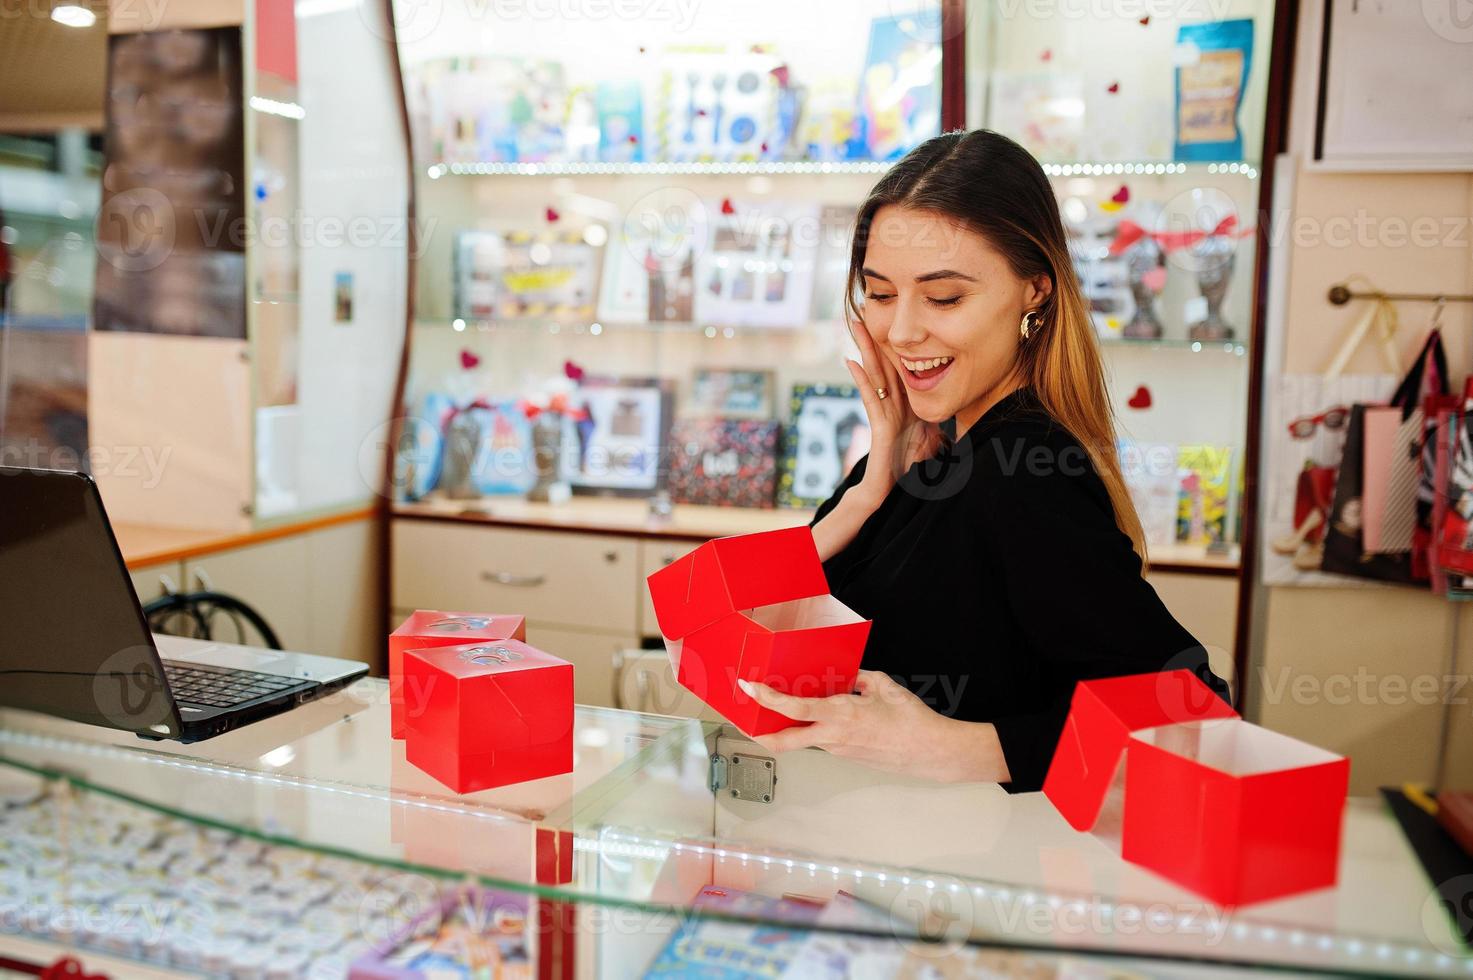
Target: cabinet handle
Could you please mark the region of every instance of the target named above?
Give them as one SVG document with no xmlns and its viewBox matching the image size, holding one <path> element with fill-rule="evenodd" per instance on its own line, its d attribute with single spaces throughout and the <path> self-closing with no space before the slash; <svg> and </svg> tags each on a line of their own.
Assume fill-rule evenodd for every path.
<svg viewBox="0 0 1473 980">
<path fill-rule="evenodd" d="M 671 564 L 675 561 L 675 555 L 667 555 L 662 557 L 662 565 L 667 566 Z"/>
<path fill-rule="evenodd" d="M 610 563 L 614 563 L 618 561 L 618 552 L 611 550 L 604 552 L 603 556 L 606 562 Z"/>
<path fill-rule="evenodd" d="M 199 591 L 211 592 L 214 591 L 212 582 L 206 572 L 203 568 L 195 568 L 194 575 L 197 587 Z"/>
<path fill-rule="evenodd" d="M 516 587 L 536 587 L 544 584 L 546 580 L 545 574 L 524 575 L 501 571 L 483 571 L 480 576 L 482 581 L 502 585 Z"/>
</svg>

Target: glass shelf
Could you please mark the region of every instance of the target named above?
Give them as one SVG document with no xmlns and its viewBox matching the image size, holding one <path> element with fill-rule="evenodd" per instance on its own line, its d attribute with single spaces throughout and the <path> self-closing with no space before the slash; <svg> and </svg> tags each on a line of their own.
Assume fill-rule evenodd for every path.
<svg viewBox="0 0 1473 980">
<path fill-rule="evenodd" d="M 426 169 L 426 176 L 433 180 L 448 176 L 541 176 L 626 175 L 690 176 L 701 175 L 773 175 L 880 174 L 889 169 L 891 163 L 878 161 L 754 161 L 738 162 L 560 163 L 523 163 L 507 162 L 435 164 Z"/>
</svg>

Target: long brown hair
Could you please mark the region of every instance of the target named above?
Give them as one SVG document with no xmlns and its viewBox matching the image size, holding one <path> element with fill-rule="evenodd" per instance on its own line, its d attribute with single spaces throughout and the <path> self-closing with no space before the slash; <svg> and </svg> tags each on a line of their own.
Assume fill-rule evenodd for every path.
<svg viewBox="0 0 1473 980">
<path fill-rule="evenodd" d="M 1142 526 L 1122 477 L 1117 454 L 1113 411 L 1106 387 L 1103 364 L 1092 322 L 1073 268 L 1055 194 L 1038 162 L 1016 142 L 996 132 L 983 129 L 939 135 L 917 146 L 879 180 L 857 215 L 846 293 L 846 312 L 851 325 L 861 323 L 862 270 L 871 225 L 878 210 L 887 205 L 944 214 L 982 235 L 1004 255 L 1014 273 L 1025 280 L 1046 274 L 1053 288 L 1038 309 L 1033 332 L 1018 348 L 1018 375 L 1035 390 L 1044 409 L 1084 447 L 1109 494 L 1118 528 L 1127 535 L 1144 563 L 1147 556 Z"/>
</svg>

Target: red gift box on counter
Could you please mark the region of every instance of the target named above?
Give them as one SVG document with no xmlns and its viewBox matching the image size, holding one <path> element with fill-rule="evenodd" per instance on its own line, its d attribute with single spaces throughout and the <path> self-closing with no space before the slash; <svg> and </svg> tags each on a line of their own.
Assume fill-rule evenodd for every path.
<svg viewBox="0 0 1473 980">
<path fill-rule="evenodd" d="M 405 652 L 403 663 L 406 690 L 420 694 L 420 701 L 406 708 L 406 759 L 460 794 L 572 772 L 574 715 L 572 664 L 516 640 L 494 640 Z"/>
<path fill-rule="evenodd" d="M 765 683 L 776 690 L 808 698 L 852 692 L 871 624 L 829 594 L 827 581 L 809 527 L 801 527 L 715 539 L 649 576 L 648 585 L 657 620 L 675 661 L 677 680 L 749 736 L 767 734 L 801 724 L 761 706 L 737 687 L 737 679 Z"/>
<path fill-rule="evenodd" d="M 402 660 L 406 650 L 463 644 L 474 641 L 513 639 L 526 642 L 525 620 L 523 616 L 419 610 L 409 616 L 389 637 L 389 692 L 391 712 L 391 736 L 396 739 L 405 738 L 405 716 L 406 694 L 403 682 Z M 413 701 L 415 692 L 407 692 L 409 702 Z"/>
<path fill-rule="evenodd" d="M 1348 759 L 1244 721 L 1188 669 L 1079 682 L 1043 790 L 1074 829 L 1119 828 L 1122 857 L 1224 906 L 1244 905 L 1336 884 L 1342 820 L 1348 788 Z"/>
</svg>

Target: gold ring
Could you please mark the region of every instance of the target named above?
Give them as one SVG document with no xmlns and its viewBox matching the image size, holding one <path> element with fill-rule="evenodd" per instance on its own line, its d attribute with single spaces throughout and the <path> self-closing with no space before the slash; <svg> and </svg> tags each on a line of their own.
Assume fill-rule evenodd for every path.
<svg viewBox="0 0 1473 980">
<path fill-rule="evenodd" d="M 884 400 L 888 395 L 888 390 L 884 387 L 879 387 L 875 389 L 877 395 L 880 400 Z"/>
</svg>

